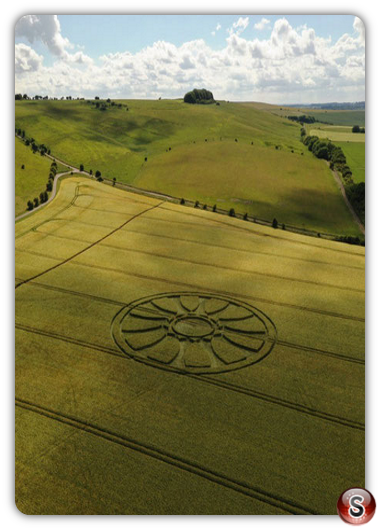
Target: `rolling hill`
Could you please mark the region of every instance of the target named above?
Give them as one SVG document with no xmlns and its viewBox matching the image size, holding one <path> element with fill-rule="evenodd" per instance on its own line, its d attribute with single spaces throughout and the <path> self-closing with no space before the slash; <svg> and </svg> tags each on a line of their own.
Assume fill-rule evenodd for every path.
<svg viewBox="0 0 380 530">
<path fill-rule="evenodd" d="M 211 205 L 215 204 L 270 221 L 275 217 L 281 222 L 342 235 L 360 235 L 359 231 L 346 207 L 330 172 L 323 162 L 314 158 L 299 140 L 299 126 L 284 118 L 250 104 L 222 102 L 218 105 L 187 105 L 181 101 L 169 100 L 154 101 L 126 100 L 102 111 L 85 101 L 16 101 L 16 126 L 23 129 L 38 142 L 48 145 L 55 156 L 78 167 L 82 163 L 86 170 L 100 170 L 103 176 L 144 188 L 153 189 L 187 199 L 201 200 Z"/>
</svg>

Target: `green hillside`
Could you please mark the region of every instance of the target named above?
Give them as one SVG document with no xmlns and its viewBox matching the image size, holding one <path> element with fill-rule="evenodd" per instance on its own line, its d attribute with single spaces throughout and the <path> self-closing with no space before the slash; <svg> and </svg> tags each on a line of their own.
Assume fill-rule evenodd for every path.
<svg viewBox="0 0 380 530">
<path fill-rule="evenodd" d="M 85 101 L 16 101 L 16 126 L 23 129 L 39 143 L 45 143 L 54 155 L 76 166 L 83 164 L 86 170 L 100 170 L 103 176 L 139 186 L 173 194 L 179 197 L 199 199 L 209 203 L 234 207 L 236 211 L 271 220 L 275 215 L 282 223 L 292 223 L 318 230 L 343 234 L 358 235 L 358 230 L 348 211 L 328 169 L 322 161 L 315 159 L 299 141 L 299 125 L 249 104 L 221 102 L 217 105 L 189 105 L 177 100 L 148 101 L 124 100 L 121 108 L 109 106 L 104 112 Z"/>
<path fill-rule="evenodd" d="M 40 192 L 45 190 L 51 164 L 51 160 L 39 154 L 33 154 L 31 148 L 26 146 L 22 141 L 17 138 L 15 140 L 15 214 L 16 216 L 26 210 L 27 201 L 39 196 Z"/>
</svg>

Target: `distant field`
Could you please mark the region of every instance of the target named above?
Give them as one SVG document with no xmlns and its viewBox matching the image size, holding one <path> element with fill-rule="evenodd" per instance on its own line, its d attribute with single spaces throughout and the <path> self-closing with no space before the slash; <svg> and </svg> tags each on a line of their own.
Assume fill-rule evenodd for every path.
<svg viewBox="0 0 380 530">
<path fill-rule="evenodd" d="M 365 181 L 365 143 L 343 142 L 336 142 L 336 146 L 337 145 L 341 147 L 347 159 L 347 163 L 351 169 L 353 174 L 353 180 L 357 183 Z"/>
<path fill-rule="evenodd" d="M 364 488 L 365 469 L 364 402 L 365 273 L 363 248 L 298 235 L 125 192 L 75 175 L 63 181 L 56 199 L 38 212 L 16 224 L 16 505 L 26 514 L 273 514 L 336 514 L 336 498 L 353 484 Z"/>
<path fill-rule="evenodd" d="M 353 133 L 350 127 L 340 127 L 342 128 L 325 126 L 315 127 L 315 125 L 311 125 L 309 129 L 309 134 L 318 136 L 321 138 L 329 138 L 333 142 L 342 142 L 365 143 L 365 133 Z"/>
<path fill-rule="evenodd" d="M 276 115 L 283 117 L 290 115 L 311 115 L 318 121 L 323 122 L 327 122 L 333 125 L 350 126 L 358 125 L 362 127 L 365 126 L 365 110 L 324 110 L 322 109 L 318 110 L 314 109 L 279 106 L 260 103 L 251 103 L 252 107 L 262 110 L 268 111 Z"/>
<path fill-rule="evenodd" d="M 359 125 L 360 127 L 365 126 L 365 111 L 363 110 L 332 111 L 326 110 L 307 110 L 307 114 L 314 116 L 316 120 L 330 123 L 334 125 L 349 126 Z"/>
<path fill-rule="evenodd" d="M 351 127 L 337 126 L 334 127 L 325 125 L 321 125 L 316 128 L 314 124 L 309 126 L 308 127 L 308 134 L 318 136 L 321 138 L 327 138 L 329 139 L 342 148 L 347 160 L 347 163 L 352 171 L 354 183 L 365 182 L 365 134 L 359 133 L 352 133 Z"/>
<path fill-rule="evenodd" d="M 299 140 L 299 125 L 249 104 L 220 102 L 220 105 L 197 106 L 187 105 L 178 100 L 147 101 L 129 100 L 123 102 L 130 110 L 111 108 L 103 113 L 84 101 L 16 101 L 16 125 L 48 146 L 54 155 L 76 166 L 83 164 L 86 170 L 100 170 L 103 176 L 187 198 L 205 200 L 209 203 L 233 207 L 240 213 L 250 212 L 254 216 L 272 219 L 275 214 L 280 222 L 296 223 L 307 228 L 357 236 L 358 231 L 345 206 L 331 175 L 322 161 L 315 160 Z M 286 183 L 282 171 L 286 173 Z"/>
</svg>

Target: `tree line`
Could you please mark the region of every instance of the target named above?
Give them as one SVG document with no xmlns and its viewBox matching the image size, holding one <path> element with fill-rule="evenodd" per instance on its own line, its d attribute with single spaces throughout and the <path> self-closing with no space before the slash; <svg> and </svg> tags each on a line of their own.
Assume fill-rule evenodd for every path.
<svg viewBox="0 0 380 530">
<path fill-rule="evenodd" d="M 51 165 L 48 179 L 45 191 L 41 192 L 38 197 L 35 197 L 33 201 L 29 200 L 27 203 L 27 210 L 30 211 L 42 204 L 48 201 L 48 193 L 52 191 L 54 179 L 56 175 L 57 169 L 57 165 L 54 160 Z"/>
<path fill-rule="evenodd" d="M 305 129 L 301 128 L 301 140 L 308 148 L 316 157 L 330 162 L 330 169 L 337 171 L 341 174 L 347 197 L 361 221 L 365 224 L 365 182 L 357 184 L 353 181 L 351 168 L 349 166 L 343 151 L 340 147 L 335 145 L 329 140 L 323 140 L 316 136 L 308 136 Z"/>
<path fill-rule="evenodd" d="M 315 123 L 315 121 L 316 121 L 314 117 L 309 115 L 299 115 L 301 116 L 295 115 L 290 115 L 292 116 L 287 116 L 288 119 L 302 124 L 306 123 L 309 124 Z"/>
</svg>

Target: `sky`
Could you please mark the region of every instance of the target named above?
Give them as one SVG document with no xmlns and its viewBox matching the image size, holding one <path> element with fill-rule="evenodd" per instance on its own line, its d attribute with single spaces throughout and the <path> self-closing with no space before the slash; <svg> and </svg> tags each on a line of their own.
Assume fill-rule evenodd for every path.
<svg viewBox="0 0 380 530">
<path fill-rule="evenodd" d="M 340 102 L 365 100 L 365 30 L 360 18 L 349 15 L 213 15 L 25 15 L 15 25 L 15 92 L 54 97 L 69 96 L 78 97 L 143 98 L 179 98 L 193 88 L 206 88 L 212 91 L 216 99 L 236 101 L 258 101 L 281 104 Z"/>
</svg>

